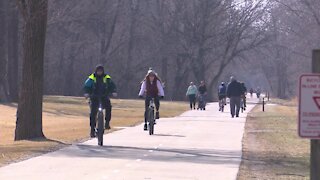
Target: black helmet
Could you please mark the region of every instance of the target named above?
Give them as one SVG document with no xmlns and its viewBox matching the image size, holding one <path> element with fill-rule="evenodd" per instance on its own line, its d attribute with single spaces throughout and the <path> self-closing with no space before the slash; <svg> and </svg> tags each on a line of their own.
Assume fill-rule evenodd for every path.
<svg viewBox="0 0 320 180">
<path fill-rule="evenodd" d="M 104 71 L 104 66 L 102 64 L 98 64 L 96 67 L 96 71 L 95 69 L 96 73 L 99 69 L 100 70 Z"/>
</svg>

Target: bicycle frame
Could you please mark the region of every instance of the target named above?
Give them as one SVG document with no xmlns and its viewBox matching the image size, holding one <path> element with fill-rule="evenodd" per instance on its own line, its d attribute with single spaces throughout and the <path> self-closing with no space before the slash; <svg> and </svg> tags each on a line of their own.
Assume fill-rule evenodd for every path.
<svg viewBox="0 0 320 180">
<path fill-rule="evenodd" d="M 150 101 L 149 105 L 149 109 L 150 109 L 154 110 L 155 106 L 154 99 L 153 97 Z"/>
<path fill-rule="evenodd" d="M 104 109 L 100 98 L 99 101 L 99 105 L 98 112 L 103 112 Z"/>
<path fill-rule="evenodd" d="M 104 128 L 104 118 L 105 116 L 103 110 L 104 112 L 103 102 L 102 104 L 103 96 L 91 96 L 91 98 L 98 98 L 99 102 L 98 110 L 96 116 L 96 127 L 95 131 L 97 135 L 98 140 L 98 144 L 99 146 L 103 146 L 103 142 Z M 91 101 L 90 103 L 92 103 Z"/>
<path fill-rule="evenodd" d="M 223 105 L 223 107 L 226 103 L 226 98 L 224 98 L 220 100 L 221 105 Z"/>
<path fill-rule="evenodd" d="M 154 129 L 155 117 L 154 112 L 155 104 L 154 100 L 155 102 L 154 98 L 151 98 L 148 109 L 148 115 L 149 131 L 149 135 L 153 135 L 154 133 Z"/>
</svg>

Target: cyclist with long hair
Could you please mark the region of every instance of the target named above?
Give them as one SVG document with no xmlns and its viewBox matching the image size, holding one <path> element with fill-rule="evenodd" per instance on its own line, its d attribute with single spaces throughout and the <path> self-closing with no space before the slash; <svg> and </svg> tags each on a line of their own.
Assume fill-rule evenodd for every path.
<svg viewBox="0 0 320 180">
<path fill-rule="evenodd" d="M 142 99 L 144 95 L 146 96 L 145 101 L 145 115 L 144 113 L 145 121 L 144 128 L 145 132 L 148 128 L 147 127 L 147 120 L 148 110 L 149 104 L 151 99 L 154 98 L 154 100 L 156 108 L 156 119 L 159 119 L 160 117 L 159 108 L 160 110 L 160 98 L 163 99 L 164 97 L 164 91 L 162 83 L 160 79 L 157 75 L 157 74 L 154 70 L 150 68 L 145 78 L 142 82 L 139 94 L 140 99 L 141 97 Z"/>
</svg>

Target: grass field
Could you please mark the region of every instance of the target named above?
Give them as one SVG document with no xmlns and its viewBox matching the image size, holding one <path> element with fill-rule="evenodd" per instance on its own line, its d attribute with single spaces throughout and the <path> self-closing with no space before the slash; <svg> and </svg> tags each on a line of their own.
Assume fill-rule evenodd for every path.
<svg viewBox="0 0 320 180">
<path fill-rule="evenodd" d="M 286 179 L 294 180 L 309 179 L 309 158 L 310 156 L 309 141 L 299 138 L 297 134 L 297 106 L 296 101 L 273 100 L 273 103 L 277 103 L 277 105 L 266 105 L 266 112 L 261 112 L 261 107 L 257 106 L 249 115 L 247 119 L 246 128 L 243 143 L 243 160 L 238 177 L 239 180 L 258 179 L 274 179 L 279 180 Z"/>
<path fill-rule="evenodd" d="M 43 129 L 46 139 L 41 139 L 29 141 L 13 141 L 14 137 L 16 106 L 15 104 L 0 105 L 0 110 L 1 114 L 0 119 L 0 167 L 13 162 L 18 161 L 45 153 L 55 150 L 75 142 L 83 141 L 89 139 L 89 109 L 88 102 L 82 98 L 72 97 L 49 96 L 44 98 Z M 112 102 L 113 108 L 111 126 L 114 127 L 124 127 L 133 126 L 143 122 L 144 106 L 144 101 L 140 100 L 127 100 L 113 99 Z M 181 102 L 168 102 L 162 101 L 160 112 L 161 117 L 173 117 L 179 115 L 188 109 L 188 104 Z M 110 132 L 117 130 L 113 128 Z"/>
</svg>

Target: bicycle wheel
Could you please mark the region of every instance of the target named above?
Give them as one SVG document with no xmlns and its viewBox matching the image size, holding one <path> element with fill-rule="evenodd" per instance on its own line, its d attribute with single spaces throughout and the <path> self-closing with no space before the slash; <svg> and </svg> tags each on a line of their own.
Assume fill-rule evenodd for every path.
<svg viewBox="0 0 320 180">
<path fill-rule="evenodd" d="M 154 133 L 154 111 L 155 110 L 151 109 L 149 111 L 149 117 L 148 115 L 149 119 L 148 117 L 149 125 L 149 135 L 153 135 Z"/>
<path fill-rule="evenodd" d="M 104 117 L 103 112 L 99 112 L 98 115 L 98 126 L 97 130 L 98 144 L 99 146 L 103 146 L 103 142 L 104 128 Z"/>
</svg>

